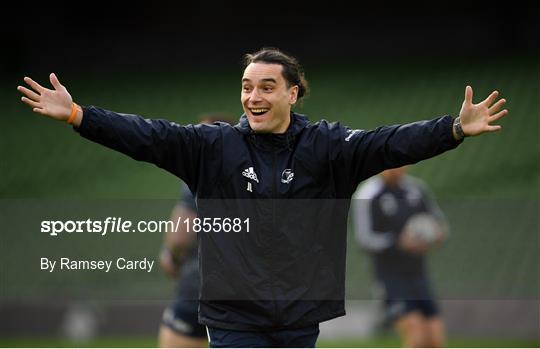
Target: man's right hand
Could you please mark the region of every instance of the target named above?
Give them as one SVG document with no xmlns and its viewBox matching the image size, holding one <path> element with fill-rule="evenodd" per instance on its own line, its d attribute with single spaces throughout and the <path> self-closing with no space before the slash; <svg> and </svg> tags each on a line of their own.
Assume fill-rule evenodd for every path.
<svg viewBox="0 0 540 349">
<path fill-rule="evenodd" d="M 16 89 L 25 95 L 21 99 L 24 103 L 30 106 L 34 112 L 47 116 L 60 121 L 67 121 L 72 112 L 73 101 L 71 96 L 67 90 L 59 81 L 55 74 L 51 72 L 50 77 L 50 81 L 55 90 L 48 89 L 42 86 L 30 78 L 25 76 L 24 81 L 32 88 L 30 89 L 19 85 Z M 77 106 L 76 116 L 72 123 L 74 126 L 79 126 L 82 119 L 82 109 Z"/>
</svg>

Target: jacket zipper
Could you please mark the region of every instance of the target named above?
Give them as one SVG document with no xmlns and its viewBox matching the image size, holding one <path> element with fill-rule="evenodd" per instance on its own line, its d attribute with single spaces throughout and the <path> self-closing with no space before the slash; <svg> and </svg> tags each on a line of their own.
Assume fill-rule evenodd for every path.
<svg viewBox="0 0 540 349">
<path fill-rule="evenodd" d="M 277 192 L 276 187 L 276 168 L 277 152 L 274 148 L 273 152 L 272 167 L 272 191 L 271 195 L 272 205 L 272 227 L 271 231 L 273 232 L 275 231 L 276 223 L 275 225 L 276 218 L 275 201 L 277 196 L 276 193 Z M 274 285 L 272 285 L 272 300 L 274 311 L 274 323 L 277 324 L 280 318 L 280 314 L 278 314 L 278 307 L 276 297 L 274 290 Z M 271 270 L 272 268 L 274 266 L 271 266 Z"/>
</svg>

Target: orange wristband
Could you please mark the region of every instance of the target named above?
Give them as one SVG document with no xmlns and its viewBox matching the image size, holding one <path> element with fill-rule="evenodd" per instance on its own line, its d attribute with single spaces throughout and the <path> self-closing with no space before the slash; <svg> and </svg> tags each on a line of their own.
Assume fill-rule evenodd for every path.
<svg viewBox="0 0 540 349">
<path fill-rule="evenodd" d="M 69 124 L 72 124 L 77 114 L 78 109 L 78 105 L 77 104 L 73 102 L 72 105 L 71 114 L 69 118 L 65 121 Z"/>
</svg>

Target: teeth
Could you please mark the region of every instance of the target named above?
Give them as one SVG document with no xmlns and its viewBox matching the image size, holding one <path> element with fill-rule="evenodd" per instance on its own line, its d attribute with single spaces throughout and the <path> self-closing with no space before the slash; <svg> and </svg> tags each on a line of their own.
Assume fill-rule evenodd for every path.
<svg viewBox="0 0 540 349">
<path fill-rule="evenodd" d="M 270 109 L 265 108 L 262 108 L 258 109 L 251 109 L 252 112 L 257 113 L 262 113 L 267 111 Z"/>
</svg>

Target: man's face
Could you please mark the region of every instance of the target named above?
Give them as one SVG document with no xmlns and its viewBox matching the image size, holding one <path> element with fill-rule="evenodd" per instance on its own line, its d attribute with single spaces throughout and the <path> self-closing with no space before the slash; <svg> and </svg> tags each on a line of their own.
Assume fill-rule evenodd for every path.
<svg viewBox="0 0 540 349">
<path fill-rule="evenodd" d="M 290 113 L 292 105 L 297 101 L 298 86 L 287 87 L 287 83 L 282 74 L 283 67 L 279 64 L 258 63 L 250 63 L 246 68 L 243 75 L 242 82 L 241 100 L 244 112 L 247 116 L 250 126 L 255 132 L 266 133 L 284 133 L 288 128 L 290 121 Z"/>
</svg>

